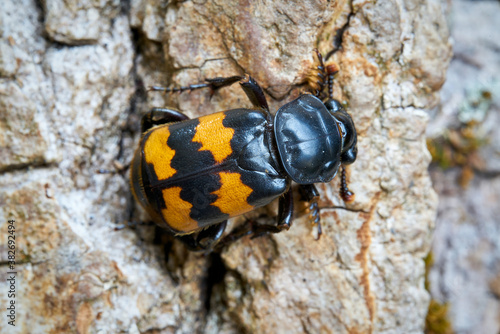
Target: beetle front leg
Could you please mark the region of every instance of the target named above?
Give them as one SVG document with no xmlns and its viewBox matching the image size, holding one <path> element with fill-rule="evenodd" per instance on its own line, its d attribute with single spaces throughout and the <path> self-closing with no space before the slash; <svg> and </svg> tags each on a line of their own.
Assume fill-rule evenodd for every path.
<svg viewBox="0 0 500 334">
<path fill-rule="evenodd" d="M 153 108 L 141 118 L 141 132 L 143 133 L 155 126 L 169 123 L 183 121 L 189 119 L 189 117 L 181 112 L 177 110 L 169 108 Z"/>
<path fill-rule="evenodd" d="M 289 229 L 293 220 L 294 205 L 293 204 L 293 193 L 291 188 L 280 198 L 279 203 L 279 207 L 277 219 L 277 226 L 280 230 L 280 231 Z"/>
<path fill-rule="evenodd" d="M 308 211 L 309 209 L 309 218 L 312 224 L 316 225 L 318 234 L 317 239 L 318 241 L 321 236 L 322 232 L 318 203 L 317 202 L 319 198 L 319 193 L 317 189 L 314 184 L 309 184 L 305 185 L 300 185 L 299 190 L 303 201 L 309 202 Z"/>
</svg>

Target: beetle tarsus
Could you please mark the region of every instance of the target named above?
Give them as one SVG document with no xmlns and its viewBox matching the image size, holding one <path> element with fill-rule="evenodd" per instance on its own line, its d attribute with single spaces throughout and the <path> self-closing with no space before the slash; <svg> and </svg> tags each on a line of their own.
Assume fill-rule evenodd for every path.
<svg viewBox="0 0 500 334">
<path fill-rule="evenodd" d="M 314 197 L 311 201 L 308 209 L 309 211 L 309 219 L 312 224 L 312 225 L 317 227 L 317 235 L 316 240 L 319 240 L 322 234 L 321 221 L 320 219 L 319 208 L 317 201 L 318 197 Z"/>
<path fill-rule="evenodd" d="M 195 84 L 187 86 L 175 87 L 152 86 L 147 90 L 152 91 L 159 91 L 165 93 L 177 93 L 177 92 L 181 93 L 186 91 L 190 91 L 190 92 L 194 90 L 204 88 L 211 87 L 211 83 L 205 83 L 203 84 Z"/>
<path fill-rule="evenodd" d="M 308 212 L 309 210 L 309 219 L 312 225 L 315 225 L 317 228 L 317 236 L 316 240 L 319 240 L 322 234 L 322 231 L 320 215 L 320 210 L 317 202 L 319 197 L 319 192 L 314 184 L 305 184 L 300 186 L 299 190 L 301 195 L 301 200 L 309 203 Z"/>
<path fill-rule="evenodd" d="M 218 77 L 205 79 L 205 83 L 194 84 L 186 86 L 177 87 L 169 88 L 171 87 L 152 86 L 148 89 L 151 91 L 158 91 L 166 93 L 175 92 L 181 93 L 185 91 L 191 91 L 204 88 L 210 88 L 210 99 L 216 91 L 221 88 L 232 85 L 237 82 L 239 82 L 242 88 L 248 97 L 253 106 L 266 111 L 269 112 L 268 104 L 262 89 L 254 79 L 248 75 L 244 76 Z M 324 82 L 324 75 L 319 82 L 318 80 L 318 85 L 321 86 Z"/>
<path fill-rule="evenodd" d="M 268 234 L 271 233 L 276 234 L 274 233 L 279 233 L 290 228 L 289 227 L 288 225 L 265 225 L 255 224 L 252 228 L 252 234 L 251 239 L 254 239 Z"/>
</svg>

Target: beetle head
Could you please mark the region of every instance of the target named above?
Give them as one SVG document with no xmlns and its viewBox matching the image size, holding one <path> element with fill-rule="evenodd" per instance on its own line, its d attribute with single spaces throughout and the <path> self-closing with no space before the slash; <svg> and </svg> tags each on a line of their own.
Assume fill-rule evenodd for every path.
<svg viewBox="0 0 500 334">
<path fill-rule="evenodd" d="M 357 136 L 353 121 L 350 116 L 344 109 L 338 100 L 330 99 L 325 103 L 313 95 L 305 94 L 283 106 L 277 111 L 274 121 L 275 137 L 280 157 L 285 170 L 292 180 L 299 184 L 309 184 L 319 182 L 329 182 L 336 174 L 341 164 L 350 164 L 355 161 L 357 153 Z"/>
</svg>

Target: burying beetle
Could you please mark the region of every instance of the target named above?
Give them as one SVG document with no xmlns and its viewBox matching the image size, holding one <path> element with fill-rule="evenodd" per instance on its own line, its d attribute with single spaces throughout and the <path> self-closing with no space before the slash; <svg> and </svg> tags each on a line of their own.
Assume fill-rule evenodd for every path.
<svg viewBox="0 0 500 334">
<path fill-rule="evenodd" d="M 243 233 L 236 231 L 225 240 L 234 240 L 251 232 L 256 236 L 266 233 L 276 233 L 289 229 L 294 212 L 291 185 L 292 180 L 298 184 L 303 199 L 309 203 L 311 221 L 318 227 L 318 238 L 321 233 L 320 217 L 317 202 L 319 195 L 314 183 L 331 181 L 342 165 L 341 197 L 347 202 L 353 200 L 354 196 L 346 187 L 344 166 L 354 162 L 357 154 L 357 134 L 352 120 L 339 101 L 333 99 L 333 78 L 338 70 L 336 65 L 325 66 L 321 55 L 316 49 L 319 64 L 311 77 L 313 94 L 305 93 L 278 109 L 274 117 L 270 112 L 267 101 L 261 88 L 254 79 L 247 75 L 222 78 L 206 79 L 204 83 L 175 88 L 151 87 L 153 91 L 173 92 L 209 88 L 213 91 L 238 82 L 255 109 L 238 108 L 191 119 L 177 110 L 166 108 L 154 108 L 142 117 L 141 126 L 142 136 L 131 165 L 131 183 L 134 196 L 156 223 L 182 241 L 192 250 L 203 250 L 212 249 L 223 235 L 228 219 L 266 205 L 279 197 L 279 209 L 276 225 L 253 225 Z M 328 98 L 324 102 L 319 98 L 326 84 L 328 88 Z"/>
</svg>

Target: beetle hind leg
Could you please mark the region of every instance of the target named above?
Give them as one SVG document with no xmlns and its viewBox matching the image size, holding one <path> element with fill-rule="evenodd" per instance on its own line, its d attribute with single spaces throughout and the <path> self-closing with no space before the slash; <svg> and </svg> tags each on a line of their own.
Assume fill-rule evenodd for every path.
<svg viewBox="0 0 500 334">
<path fill-rule="evenodd" d="M 206 88 L 210 89 L 212 95 L 217 90 L 223 87 L 229 86 L 245 78 L 244 76 L 232 76 L 230 77 L 218 77 L 209 79 L 205 79 L 205 82 L 196 84 L 192 84 L 187 86 L 175 87 L 172 88 L 168 87 L 157 86 L 153 86 L 148 89 L 151 91 L 158 91 L 166 93 L 177 92 L 181 93 L 185 91 L 189 91 L 190 92 L 194 90 Z"/>
<path fill-rule="evenodd" d="M 268 104 L 262 89 L 254 79 L 248 75 L 244 76 L 218 77 L 205 79 L 205 83 L 194 84 L 186 86 L 170 88 L 170 87 L 153 86 L 148 89 L 151 91 L 158 91 L 166 93 L 175 92 L 193 91 L 198 89 L 209 88 L 211 92 L 211 97 L 215 92 L 215 91 L 221 88 L 232 85 L 238 81 L 246 94 L 253 106 L 266 111 L 269 112 Z"/>
<path fill-rule="evenodd" d="M 173 122 L 177 122 L 189 119 L 189 117 L 181 112 L 177 110 L 170 108 L 153 108 L 143 116 L 141 120 L 141 132 L 143 133 L 155 126 L 169 123 Z"/>
<path fill-rule="evenodd" d="M 250 235 L 252 239 L 271 233 L 278 233 L 283 231 L 288 230 L 290 225 L 282 224 L 284 225 L 279 225 L 259 224 L 255 221 L 251 219 L 247 219 L 244 223 L 234 229 L 219 242 L 213 250 L 219 251 L 235 242 L 240 239 L 246 236 Z"/>
<path fill-rule="evenodd" d="M 227 224 L 227 220 L 222 222 L 208 227 L 199 232 L 191 234 L 185 235 L 179 235 L 175 237 L 182 241 L 190 250 L 195 251 L 204 251 L 213 249 L 216 246 L 225 230 Z"/>
</svg>

